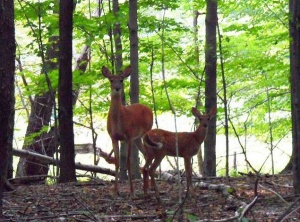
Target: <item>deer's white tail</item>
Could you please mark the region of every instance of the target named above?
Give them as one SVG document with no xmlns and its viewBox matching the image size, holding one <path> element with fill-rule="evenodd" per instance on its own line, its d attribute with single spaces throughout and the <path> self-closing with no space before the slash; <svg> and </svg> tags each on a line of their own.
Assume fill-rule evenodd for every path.
<svg viewBox="0 0 300 222">
<path fill-rule="evenodd" d="M 152 140 L 151 139 L 147 133 L 146 133 L 143 138 L 144 145 L 154 149 L 161 149 L 163 145 L 161 142 L 156 142 Z"/>
</svg>

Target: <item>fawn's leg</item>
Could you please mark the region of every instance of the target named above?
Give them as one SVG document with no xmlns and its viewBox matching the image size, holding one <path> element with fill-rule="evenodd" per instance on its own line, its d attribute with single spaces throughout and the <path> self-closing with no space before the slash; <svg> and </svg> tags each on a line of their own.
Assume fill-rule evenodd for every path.
<svg viewBox="0 0 300 222">
<path fill-rule="evenodd" d="M 155 192 L 156 198 L 158 201 L 159 202 L 160 202 L 160 198 L 158 189 L 156 185 L 155 178 L 155 171 L 158 166 L 161 162 L 164 157 L 164 155 L 160 156 L 156 156 L 153 163 L 151 165 L 149 169 L 149 176 L 150 174 L 152 188 L 154 188 Z"/>
<path fill-rule="evenodd" d="M 149 182 L 149 167 L 153 159 L 153 158 L 150 154 L 146 154 L 145 157 L 145 161 L 146 159 L 143 169 L 143 184 L 144 196 L 147 197 L 148 195 L 147 190 L 148 192 Z"/>
<path fill-rule="evenodd" d="M 144 165 L 143 170 L 143 186 L 144 196 L 145 198 L 148 197 L 148 191 L 147 193 L 148 189 L 149 177 L 148 170 Z"/>
<path fill-rule="evenodd" d="M 192 177 L 192 172 L 191 157 L 187 157 L 185 158 L 184 159 L 185 168 L 186 172 L 187 184 L 187 191 L 189 191 L 190 190 L 192 194 L 193 192 Z"/>
</svg>

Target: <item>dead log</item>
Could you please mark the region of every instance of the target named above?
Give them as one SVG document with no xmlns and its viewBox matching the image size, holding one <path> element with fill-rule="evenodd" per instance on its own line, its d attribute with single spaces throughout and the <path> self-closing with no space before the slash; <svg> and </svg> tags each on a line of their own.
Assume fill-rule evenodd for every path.
<svg viewBox="0 0 300 222">
<path fill-rule="evenodd" d="M 54 158 L 36 153 L 28 151 L 29 150 L 23 150 L 13 149 L 13 155 L 18 156 L 24 158 L 29 158 L 27 157 L 35 158 L 48 164 L 51 164 L 57 166 L 59 165 L 59 160 L 54 159 Z M 98 166 L 92 165 L 87 165 L 79 163 L 75 163 L 75 168 L 79 170 L 83 170 L 98 173 L 105 174 L 113 176 L 115 175 L 115 172 L 112 170 L 107 168 L 103 168 Z"/>
</svg>

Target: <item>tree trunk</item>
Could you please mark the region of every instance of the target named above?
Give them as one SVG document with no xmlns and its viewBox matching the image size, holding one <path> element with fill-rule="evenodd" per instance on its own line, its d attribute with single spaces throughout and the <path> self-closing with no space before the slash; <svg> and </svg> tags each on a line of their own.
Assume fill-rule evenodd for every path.
<svg viewBox="0 0 300 222">
<path fill-rule="evenodd" d="M 208 113 L 211 108 L 217 106 L 216 85 L 216 63 L 217 59 L 216 52 L 216 38 L 217 16 L 217 0 L 207 0 L 206 19 L 205 18 L 206 26 L 206 34 L 205 57 L 205 63 L 206 67 L 205 71 L 206 75 L 205 96 L 205 103 L 206 113 Z M 216 176 L 216 123 L 216 119 L 214 116 L 210 121 L 207 136 L 204 145 L 204 167 L 203 171 L 205 176 Z"/>
<path fill-rule="evenodd" d="M 75 159 L 74 144 L 73 117 L 72 94 L 73 94 L 72 87 L 72 41 L 73 19 L 73 0 L 66 0 L 60 1 L 60 5 L 59 28 L 60 32 L 59 53 L 59 79 L 58 94 L 59 116 L 59 139 L 61 152 L 60 159 L 60 169 L 59 182 L 72 182 L 76 181 Z"/>
<path fill-rule="evenodd" d="M 138 64 L 138 60 L 139 62 L 138 53 L 138 35 L 137 12 L 137 0 L 129 0 L 129 21 L 130 43 L 130 62 L 132 69 L 132 71 L 130 81 L 130 98 L 131 104 L 138 103 L 139 103 L 139 87 Z M 138 139 L 134 142 L 134 146 L 132 146 L 131 160 L 132 178 L 135 179 L 140 179 L 141 175 L 139 169 L 139 161 L 140 163 L 138 149 L 137 147 L 141 145 L 141 140 L 142 139 Z"/>
<path fill-rule="evenodd" d="M 7 175 L 8 164 L 8 160 L 12 158 L 12 147 L 14 127 L 14 107 L 15 103 L 14 92 L 15 63 L 15 53 L 16 49 L 15 40 L 14 15 L 14 2 L 12 1 L 0 0 L 0 43 L 0 87 L 1 91 L 0 102 L 0 167 L 0 218 L 3 218 L 2 205 L 3 207 L 3 193 L 6 179 Z"/>
<path fill-rule="evenodd" d="M 295 194 L 298 195 L 300 194 L 300 101 L 299 103 L 300 97 L 300 0 L 289 0 L 290 20 L 289 26 L 291 39 L 290 46 L 290 58 L 291 80 L 291 94 L 292 126 L 292 133 L 293 153 L 292 151 L 293 159 L 293 185 Z"/>
</svg>

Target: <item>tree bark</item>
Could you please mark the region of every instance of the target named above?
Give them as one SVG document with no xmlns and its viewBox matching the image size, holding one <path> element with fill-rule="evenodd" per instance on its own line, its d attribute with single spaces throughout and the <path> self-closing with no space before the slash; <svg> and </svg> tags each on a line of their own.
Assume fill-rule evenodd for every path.
<svg viewBox="0 0 300 222">
<path fill-rule="evenodd" d="M 14 127 L 14 113 L 15 115 L 14 107 L 15 103 L 14 90 L 15 68 L 15 53 L 16 49 L 15 40 L 14 13 L 14 2 L 12 1 L 0 0 L 0 43 L 0 87 L 1 91 L 0 102 L 0 167 L 0 218 L 3 218 L 3 214 L 2 209 L 3 204 L 2 200 L 6 179 L 8 175 L 7 168 L 8 170 L 8 160 L 12 159 L 12 147 Z"/>
<path fill-rule="evenodd" d="M 293 159 L 293 185 L 295 194 L 298 195 L 300 194 L 300 101 L 299 103 L 300 97 L 300 0 L 289 0 L 290 19 L 289 24 L 291 40 L 290 45 L 290 55 L 291 89 L 291 94 L 292 126 L 292 135 L 293 153 L 292 151 Z"/>
<path fill-rule="evenodd" d="M 60 160 L 60 169 L 59 182 L 72 182 L 76 181 L 75 159 L 74 144 L 73 117 L 72 94 L 73 94 L 72 87 L 73 82 L 72 73 L 72 42 L 73 20 L 73 0 L 65 0 L 60 2 L 59 29 L 60 30 L 59 53 L 59 79 L 58 94 L 59 116 L 59 140 L 61 152 Z"/>
<path fill-rule="evenodd" d="M 205 103 L 206 113 L 208 113 L 211 108 L 217 106 L 216 85 L 216 77 L 217 69 L 216 63 L 217 59 L 216 50 L 216 38 L 217 16 L 217 0 L 207 0 L 206 19 L 205 18 L 206 28 L 206 34 L 205 57 L 205 64 L 206 68 L 205 71 L 206 75 L 205 96 Z M 204 143 L 204 167 L 203 171 L 205 176 L 216 176 L 216 119 L 214 116 L 210 121 L 209 125 L 206 139 Z"/>
<path fill-rule="evenodd" d="M 138 103 L 139 103 L 139 86 L 138 63 L 139 60 L 138 55 L 138 34 L 137 11 L 137 0 L 129 0 L 129 24 L 130 46 L 130 62 L 132 69 L 132 71 L 130 81 L 130 100 L 131 104 Z M 137 139 L 132 146 L 131 159 L 132 178 L 135 179 L 140 179 L 141 175 L 139 169 L 139 161 L 140 163 L 139 157 L 138 146 L 141 146 L 141 139 Z"/>
</svg>

